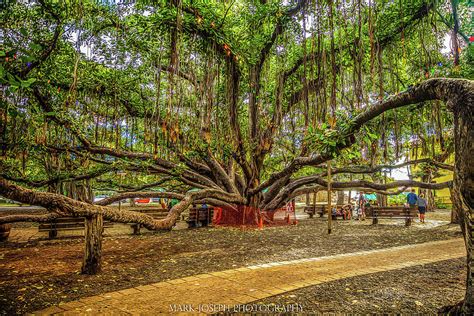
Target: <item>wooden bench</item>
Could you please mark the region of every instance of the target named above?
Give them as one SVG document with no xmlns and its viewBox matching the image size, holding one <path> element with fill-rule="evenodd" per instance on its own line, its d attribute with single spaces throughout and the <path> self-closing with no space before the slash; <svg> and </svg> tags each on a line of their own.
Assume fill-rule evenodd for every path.
<svg viewBox="0 0 474 316">
<path fill-rule="evenodd" d="M 326 204 L 317 204 L 315 205 L 309 205 L 304 208 L 304 212 L 308 214 L 310 218 L 313 218 L 314 214 L 319 214 L 319 218 L 325 216 L 323 215 L 328 213 L 328 205 Z M 352 205 L 348 204 L 343 204 L 345 205 L 333 205 L 330 207 L 336 207 L 336 216 L 332 215 L 334 219 L 335 218 L 339 217 L 344 218 L 342 211 L 343 208 L 349 208 L 350 214 L 352 218 Z"/>
<path fill-rule="evenodd" d="M 130 207 L 126 209 L 129 211 L 133 211 L 146 214 L 153 217 L 155 219 L 162 219 L 166 217 L 168 215 L 169 211 L 168 209 L 160 207 L 147 206 L 143 206 L 141 207 Z M 142 226 L 141 224 L 132 223 L 131 226 L 133 230 L 133 234 L 136 235 L 140 235 L 140 231 Z"/>
<path fill-rule="evenodd" d="M 322 217 L 326 208 L 325 209 L 325 205 L 320 204 L 320 205 L 315 204 L 317 205 L 308 205 L 304 207 L 304 212 L 308 214 L 309 216 L 309 218 L 313 218 L 313 217 L 316 213 L 320 215 L 320 217 Z"/>
<path fill-rule="evenodd" d="M 372 224 L 378 224 L 378 219 L 384 218 L 393 219 L 405 219 L 405 226 L 410 226 L 414 217 L 415 219 L 418 215 L 417 207 L 413 208 L 403 207 L 370 207 L 366 208 L 366 218 L 372 218 Z"/>
<path fill-rule="evenodd" d="M 199 224 L 203 227 L 207 226 L 212 223 L 213 214 L 213 210 L 214 211 L 212 207 L 207 207 L 209 208 L 191 208 L 189 211 L 189 215 L 186 221 L 188 223 L 188 227 L 191 228 L 198 227 L 198 223 Z"/>
<path fill-rule="evenodd" d="M 57 237 L 58 231 L 83 230 L 85 227 L 85 217 L 59 217 L 48 222 L 40 223 L 38 227 L 39 232 L 48 232 L 49 238 L 53 239 Z M 113 226 L 113 223 L 109 221 L 104 221 L 103 226 L 104 228 Z"/>
</svg>

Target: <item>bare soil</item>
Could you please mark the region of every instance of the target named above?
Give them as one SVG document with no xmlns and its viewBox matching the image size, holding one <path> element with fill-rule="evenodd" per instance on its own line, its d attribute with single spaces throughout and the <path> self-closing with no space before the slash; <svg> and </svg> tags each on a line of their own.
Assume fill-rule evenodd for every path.
<svg viewBox="0 0 474 316">
<path fill-rule="evenodd" d="M 416 224 L 407 228 L 402 221 L 382 221 L 380 225 L 372 226 L 369 221 L 336 221 L 332 235 L 327 235 L 326 221 L 322 219 L 302 220 L 295 226 L 272 227 L 261 230 L 232 228 L 204 228 L 153 233 L 136 236 L 129 235 L 106 237 L 103 244 L 103 272 L 93 277 L 79 274 L 83 252 L 83 242 L 81 238 L 52 241 L 42 241 L 20 245 L 0 242 L 0 314 L 20 314 L 88 296 L 196 274 L 276 261 L 280 261 L 352 252 L 461 237 L 460 230 L 454 225 L 436 223 Z M 369 289 L 375 289 L 373 276 L 357 277 L 349 289 L 357 294 L 356 301 L 380 302 Z M 418 274 L 454 282 L 457 291 L 460 279 L 464 272 L 462 264 L 454 262 L 454 266 L 459 274 L 454 281 L 451 275 L 444 276 L 445 269 L 435 268 L 424 274 L 422 268 L 411 268 L 405 270 L 415 270 L 414 275 Z M 408 286 L 417 282 L 418 278 L 393 275 L 387 279 L 395 282 L 405 280 L 398 285 L 402 294 L 386 293 L 400 299 L 400 306 L 404 306 L 404 291 L 415 294 L 416 288 Z M 340 296 L 340 288 L 330 289 L 336 285 L 324 284 L 329 287 L 323 291 L 318 290 L 310 300 L 317 302 L 327 300 L 327 304 L 333 304 L 334 294 Z M 433 291 L 439 285 L 434 281 L 430 289 L 440 300 L 448 298 L 445 293 Z M 349 305 L 347 311 L 359 311 L 350 309 L 352 300 L 345 296 L 342 301 Z M 389 311 L 389 305 L 380 305 L 381 311 Z M 318 307 L 309 303 L 308 310 Z M 366 287 L 368 291 L 356 292 Z M 344 287 L 342 293 L 349 296 Z M 408 301 L 412 302 L 411 296 L 406 296 Z M 453 296 L 450 304 L 456 303 Z M 423 302 L 423 296 L 418 301 Z M 381 275 L 395 273 L 388 272 Z"/>
</svg>

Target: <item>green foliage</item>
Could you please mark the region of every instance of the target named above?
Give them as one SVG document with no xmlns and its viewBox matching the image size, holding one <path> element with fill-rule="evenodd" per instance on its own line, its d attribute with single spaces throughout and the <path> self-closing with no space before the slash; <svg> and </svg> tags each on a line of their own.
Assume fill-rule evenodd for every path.
<svg viewBox="0 0 474 316">
<path fill-rule="evenodd" d="M 387 201 L 389 205 L 402 205 L 406 204 L 406 195 L 400 194 L 396 195 L 389 195 Z"/>
<path fill-rule="evenodd" d="M 99 162 L 90 161 L 92 157 L 108 161 L 123 161 L 146 174 L 154 166 L 150 159 L 129 159 L 87 154 L 76 135 L 83 135 L 96 146 L 135 153 L 144 153 L 177 163 L 171 174 L 177 178 L 186 168 L 180 161 L 181 154 L 193 161 L 200 161 L 209 149 L 225 167 L 237 155 L 235 133 L 230 123 L 234 114 L 230 109 L 232 89 L 236 88 L 237 119 L 247 160 L 252 160 L 265 145 L 268 151 L 258 176 L 262 180 L 289 164 L 305 150 L 305 155 L 322 154 L 336 156 L 338 147 L 354 137 L 356 143 L 335 160 L 337 165 L 395 162 L 408 154 L 412 141 L 424 139 L 423 155 L 435 155 L 441 151 L 441 145 L 431 146 L 431 142 L 449 141 L 452 119 L 445 106 L 432 103 L 429 111 L 413 107 L 390 112 L 366 125 L 355 136 L 351 132 L 355 117 L 378 100 L 387 98 L 428 77 L 455 76 L 473 78 L 473 47 L 463 47 L 460 68 L 453 67 L 451 57 L 442 51 L 443 40 L 450 32 L 450 12 L 448 3 L 437 3 L 425 16 L 417 17 L 423 1 L 377 1 L 357 7 L 357 2 L 337 1 L 334 5 L 334 25 L 335 65 L 331 64 L 331 44 L 327 2 L 312 3 L 301 13 L 290 16 L 285 13 L 295 2 L 270 1 L 260 2 L 243 0 L 225 1 L 183 0 L 178 8 L 169 0 L 125 2 L 101 1 L 45 1 L 45 5 L 16 1 L 0 12 L 0 33 L 5 36 L 0 48 L 0 85 L 6 91 L 0 100 L 0 109 L 6 113 L 6 123 L 1 126 L 7 172 L 24 161 L 29 173 L 18 170 L 15 175 L 40 179 L 41 175 L 52 176 L 57 168 L 72 170 L 83 164 L 81 171 L 93 170 Z M 262 134 L 273 127 L 276 131 L 271 142 L 249 136 L 249 95 L 256 92 L 258 125 Z M 356 52 L 360 52 L 361 87 L 363 91 L 361 104 L 357 106 L 355 86 L 358 82 Z M 137 178 L 124 180 L 137 185 L 154 179 L 157 175 L 141 174 Z M 75 156 L 45 150 L 49 145 L 83 153 Z M 329 106 L 334 82 L 336 99 L 335 119 Z M 44 109 L 33 93 L 37 90 L 46 98 L 48 109 Z M 203 139 L 201 131 L 209 110 L 208 139 Z M 307 167 L 296 175 L 304 175 L 322 171 L 316 167 Z M 234 85 L 230 67 L 231 63 L 237 66 L 238 80 Z M 60 31 L 59 39 L 48 55 L 57 26 Z M 251 80 L 256 68 L 261 68 L 258 86 Z M 460 1 L 459 10 L 461 18 L 466 15 L 465 1 Z M 383 43 L 379 61 L 376 49 L 377 40 Z M 272 120 L 279 112 L 283 116 L 277 127 Z M 171 61 L 172 52 L 178 55 L 177 68 Z M 469 33 L 468 24 L 461 22 L 461 32 Z M 282 30 L 272 43 L 277 24 Z M 100 178 L 113 181 L 114 173 Z M 281 92 L 279 86 L 282 76 L 285 80 Z M 307 100 L 301 97 L 307 90 Z M 173 52 L 173 33 L 176 37 Z M 57 122 L 69 122 L 64 126 Z"/>
</svg>

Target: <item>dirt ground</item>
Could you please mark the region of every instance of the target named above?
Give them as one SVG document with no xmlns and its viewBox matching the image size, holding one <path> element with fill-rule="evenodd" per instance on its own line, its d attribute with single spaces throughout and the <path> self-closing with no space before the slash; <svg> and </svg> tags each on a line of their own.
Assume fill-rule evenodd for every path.
<svg viewBox="0 0 474 316">
<path fill-rule="evenodd" d="M 365 275 L 326 283 L 293 291 L 256 302 L 253 304 L 273 304 L 277 305 L 298 304 L 304 313 L 323 313 L 378 314 L 436 314 L 444 306 L 453 305 L 463 299 L 465 288 L 465 258 L 460 258 L 430 264 L 392 271 Z"/>
<path fill-rule="evenodd" d="M 205 228 L 156 233 L 147 233 L 141 236 L 122 235 L 105 238 L 103 245 L 103 272 L 93 277 L 79 274 L 84 246 L 80 238 L 52 241 L 43 241 L 22 245 L 6 243 L 0 244 L 0 309 L 3 314 L 19 314 L 44 308 L 52 305 L 106 292 L 202 273 L 276 261 L 281 261 L 374 249 L 460 237 L 461 233 L 456 225 L 451 225 L 439 221 L 450 215 L 436 213 L 437 221 L 405 227 L 402 221 L 381 221 L 380 225 L 372 226 L 369 221 L 336 221 L 332 236 L 327 236 L 325 219 L 304 220 L 295 226 L 266 228 L 262 230 L 231 228 Z M 453 304 L 462 296 L 464 268 L 460 260 L 449 263 L 458 274 L 447 274 L 443 266 L 436 266 L 426 273 L 422 273 L 426 267 L 405 269 L 399 276 L 394 272 L 380 273 L 381 282 L 396 286 L 392 291 L 387 284 L 384 294 L 378 296 L 375 276 L 363 276 L 317 286 L 318 290 L 303 289 L 291 299 L 304 300 L 308 310 L 322 311 L 321 306 L 330 310 L 334 300 L 333 293 L 339 293 L 344 308 L 335 311 L 365 312 L 371 309 L 358 309 L 361 304 L 351 303 L 355 300 L 380 306 L 380 312 L 397 311 L 407 304 L 412 304 L 412 297 L 418 294 L 422 278 L 416 275 L 428 275 L 435 280 L 445 280 L 444 283 L 424 281 L 430 284 L 433 300 L 438 297 L 442 305 Z M 399 307 L 377 304 L 385 295 L 400 303 Z M 449 284 L 454 296 L 447 295 L 441 291 Z M 425 305 L 423 293 L 417 300 Z M 431 312 L 435 306 L 427 301 Z M 284 295 L 274 300 L 287 300 Z"/>
</svg>

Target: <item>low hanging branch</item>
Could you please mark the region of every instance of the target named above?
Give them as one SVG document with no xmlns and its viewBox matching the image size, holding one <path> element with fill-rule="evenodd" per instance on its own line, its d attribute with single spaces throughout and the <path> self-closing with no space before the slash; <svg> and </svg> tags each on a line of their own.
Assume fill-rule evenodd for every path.
<svg viewBox="0 0 474 316">
<path fill-rule="evenodd" d="M 188 208 L 194 201 L 209 199 L 221 200 L 226 203 L 241 204 L 245 204 L 246 200 L 239 195 L 226 193 L 220 190 L 209 189 L 193 192 L 189 192 L 185 195 L 174 194 L 169 196 L 182 197 L 181 201 L 173 207 L 164 219 L 157 220 L 150 216 L 145 214 L 131 211 L 120 210 L 110 207 L 98 205 L 94 205 L 69 198 L 59 194 L 33 191 L 11 183 L 0 177 L 0 195 L 14 200 L 33 205 L 37 205 L 50 209 L 55 209 L 60 210 L 61 214 L 78 217 L 90 217 L 96 215 L 102 215 L 103 219 L 114 222 L 125 223 L 135 223 L 140 224 L 150 230 L 167 230 L 173 227 L 182 212 Z M 31 217 L 19 217 L 0 217 L 0 224 L 14 222 L 25 218 L 30 221 Z M 140 196 L 140 192 L 136 192 L 127 196 L 132 197 Z M 159 197 L 158 192 L 153 192 L 154 196 Z"/>
<path fill-rule="evenodd" d="M 395 195 L 405 191 L 406 187 L 417 187 L 427 189 L 437 190 L 447 188 L 451 188 L 453 182 L 449 181 L 441 183 L 428 183 L 411 180 L 403 180 L 382 184 L 372 182 L 364 180 L 355 180 L 357 181 L 341 182 L 331 182 L 331 188 L 337 190 L 351 189 L 352 190 L 368 190 L 385 195 Z M 307 187 L 309 186 L 313 189 L 324 190 L 327 186 L 327 181 L 322 178 L 326 175 L 313 176 L 303 177 L 294 181 L 279 192 L 278 195 L 269 202 L 261 205 L 262 208 L 269 210 L 278 208 L 292 197 L 294 197 L 296 193 L 301 194 L 312 191 Z M 394 189 L 397 188 L 397 191 L 387 191 L 390 189 Z"/>
<path fill-rule="evenodd" d="M 58 214 L 54 213 L 49 213 L 47 214 L 35 215 L 21 214 L 9 215 L 1 217 L 0 218 L 0 224 L 8 223 L 21 222 L 49 222 L 62 216 Z"/>
<path fill-rule="evenodd" d="M 355 188 L 361 188 L 377 190 L 381 191 L 395 188 L 404 187 L 417 187 L 427 189 L 438 190 L 451 187 L 452 185 L 452 181 L 448 181 L 440 183 L 426 183 L 418 181 L 410 180 L 404 180 L 396 181 L 384 184 L 375 183 L 364 180 L 356 180 L 358 181 L 344 182 L 333 182 L 332 185 L 333 187 L 338 189 Z M 320 185 L 324 185 L 325 181 L 323 179 L 315 181 Z"/>
</svg>

